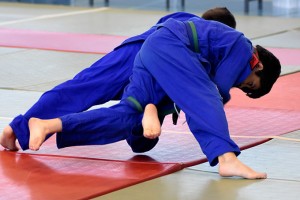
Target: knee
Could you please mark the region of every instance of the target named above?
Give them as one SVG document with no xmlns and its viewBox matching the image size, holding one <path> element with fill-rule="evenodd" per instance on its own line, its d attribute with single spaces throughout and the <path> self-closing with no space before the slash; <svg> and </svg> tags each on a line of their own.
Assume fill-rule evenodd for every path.
<svg viewBox="0 0 300 200">
<path fill-rule="evenodd" d="M 159 138 L 151 139 L 145 138 L 143 135 L 143 129 L 141 125 L 138 125 L 140 126 L 134 128 L 131 135 L 126 139 L 127 142 L 131 148 L 133 152 L 138 153 L 143 153 L 148 151 L 154 148 L 158 142 L 159 140 Z"/>
</svg>

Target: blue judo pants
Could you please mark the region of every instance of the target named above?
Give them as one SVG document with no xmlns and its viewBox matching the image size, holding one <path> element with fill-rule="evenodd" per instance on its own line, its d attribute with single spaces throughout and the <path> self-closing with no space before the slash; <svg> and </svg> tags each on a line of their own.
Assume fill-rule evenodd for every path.
<svg viewBox="0 0 300 200">
<path fill-rule="evenodd" d="M 147 39 L 136 58 L 132 76 L 120 103 L 109 108 L 103 108 L 83 113 L 74 114 L 61 117 L 63 125 L 63 131 L 57 134 L 57 142 L 59 147 L 74 145 L 99 144 L 105 144 L 114 142 L 125 139 L 142 131 L 140 126 L 143 113 L 137 108 L 141 107 L 144 108 L 149 102 L 159 106 L 164 100 L 170 98 L 167 104 L 171 104 L 174 102 L 185 112 L 189 127 L 212 166 L 218 164 L 218 156 L 228 152 L 234 152 L 237 156 L 240 152 L 238 146 L 230 139 L 227 122 L 224 111 L 222 100 L 216 87 L 199 61 L 196 53 L 190 50 L 189 45 L 181 41 L 166 28 L 160 28 Z M 129 101 L 130 98 L 134 98 L 139 104 L 138 106 Z"/>
<path fill-rule="evenodd" d="M 85 69 L 79 73 L 72 79 L 65 82 L 44 93 L 36 103 L 23 115 L 17 116 L 10 124 L 13 130 L 16 135 L 23 150 L 28 149 L 29 136 L 28 121 L 31 117 L 35 117 L 43 119 L 49 119 L 54 118 L 68 114 L 80 112 L 84 111 L 95 105 L 106 103 L 107 101 L 114 100 L 119 100 L 122 96 L 125 87 L 129 82 L 129 78 L 132 73 L 132 69 L 135 57 L 144 42 L 142 40 L 122 45 L 96 62 L 90 67 Z M 146 151 L 155 146 L 158 140 L 150 140 L 151 147 L 146 146 L 143 150 L 139 145 L 140 141 L 146 139 L 138 135 L 133 137 L 127 139 L 135 152 L 141 152 Z M 135 141 L 139 141 L 136 144 L 134 147 Z"/>
</svg>

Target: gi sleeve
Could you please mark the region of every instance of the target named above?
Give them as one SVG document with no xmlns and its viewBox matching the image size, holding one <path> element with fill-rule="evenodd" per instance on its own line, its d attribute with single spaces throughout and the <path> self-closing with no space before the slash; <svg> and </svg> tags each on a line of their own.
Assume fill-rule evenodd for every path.
<svg viewBox="0 0 300 200">
<path fill-rule="evenodd" d="M 229 50 L 229 51 L 224 53 L 224 57 L 216 68 L 216 72 L 213 80 L 216 84 L 223 99 L 223 104 L 227 103 L 230 99 L 230 94 L 229 92 L 231 88 L 239 84 L 245 80 L 249 76 L 251 72 L 250 64 L 249 63 L 251 58 L 252 52 L 252 43 L 243 36 L 241 36 Z"/>
</svg>

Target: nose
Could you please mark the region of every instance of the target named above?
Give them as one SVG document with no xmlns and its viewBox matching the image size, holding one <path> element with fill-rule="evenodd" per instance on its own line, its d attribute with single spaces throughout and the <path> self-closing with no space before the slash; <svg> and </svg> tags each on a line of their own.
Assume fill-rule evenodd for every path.
<svg viewBox="0 0 300 200">
<path fill-rule="evenodd" d="M 249 82 L 251 83 L 248 83 L 249 88 L 254 89 L 255 87 L 255 86 L 254 82 Z"/>
</svg>

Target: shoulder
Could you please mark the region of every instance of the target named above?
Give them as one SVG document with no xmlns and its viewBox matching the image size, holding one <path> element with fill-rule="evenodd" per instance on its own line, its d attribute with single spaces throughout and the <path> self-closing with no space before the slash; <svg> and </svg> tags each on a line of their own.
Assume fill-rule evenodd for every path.
<svg viewBox="0 0 300 200">
<path fill-rule="evenodd" d="M 198 18 L 200 17 L 194 14 L 185 12 L 176 12 L 171 14 L 170 14 L 163 17 L 159 19 L 157 23 L 162 23 L 171 18 L 181 21 L 185 21 L 189 19 L 194 17 Z"/>
</svg>

